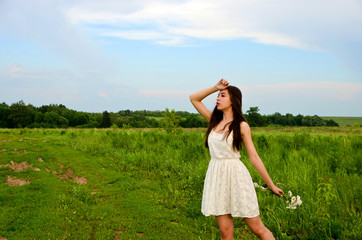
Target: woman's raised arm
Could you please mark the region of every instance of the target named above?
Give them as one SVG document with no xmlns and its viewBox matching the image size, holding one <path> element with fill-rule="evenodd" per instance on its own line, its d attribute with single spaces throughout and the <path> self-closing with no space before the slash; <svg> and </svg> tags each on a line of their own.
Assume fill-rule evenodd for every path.
<svg viewBox="0 0 362 240">
<path fill-rule="evenodd" d="M 213 86 L 196 92 L 191 95 L 190 96 L 190 100 L 193 105 L 195 108 L 200 114 L 202 116 L 208 121 L 210 121 L 210 120 L 212 113 L 209 109 L 208 110 L 202 102 L 204 98 L 217 91 L 227 88 L 229 84 L 227 80 L 223 79 L 221 79 L 217 84 Z"/>
</svg>

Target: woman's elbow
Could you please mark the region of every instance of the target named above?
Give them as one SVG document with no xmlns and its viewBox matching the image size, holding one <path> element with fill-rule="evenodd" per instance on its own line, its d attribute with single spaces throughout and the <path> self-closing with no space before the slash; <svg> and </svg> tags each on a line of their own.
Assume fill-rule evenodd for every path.
<svg viewBox="0 0 362 240">
<path fill-rule="evenodd" d="M 195 99 L 195 98 L 193 94 L 192 93 L 189 97 L 189 99 L 192 103 Z"/>
</svg>

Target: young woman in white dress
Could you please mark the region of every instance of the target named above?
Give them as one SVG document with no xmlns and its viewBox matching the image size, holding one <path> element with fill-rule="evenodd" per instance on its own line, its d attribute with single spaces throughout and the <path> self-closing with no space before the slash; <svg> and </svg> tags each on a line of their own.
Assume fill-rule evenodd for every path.
<svg viewBox="0 0 362 240">
<path fill-rule="evenodd" d="M 234 239 L 234 232 L 233 217 L 242 217 L 251 230 L 261 239 L 274 239 L 273 235 L 263 224 L 259 216 L 259 209 L 254 185 L 249 173 L 245 166 L 240 160 L 240 151 L 243 144 L 251 162 L 273 193 L 281 197 L 283 192 L 280 188 L 276 187 L 269 176 L 263 163 L 258 155 L 253 143 L 250 128 L 241 111 L 242 97 L 240 90 L 234 86 L 230 86 L 227 80 L 221 79 L 216 85 L 199 91 L 189 96 L 193 105 L 200 114 L 210 123 L 206 135 L 205 145 L 209 148 L 210 152 L 211 158 L 205 179 L 202 202 L 202 213 L 206 216 L 215 215 L 219 227 L 222 240 Z M 206 108 L 202 102 L 203 99 L 216 91 L 219 91 L 215 108 L 212 112 Z"/>
</svg>

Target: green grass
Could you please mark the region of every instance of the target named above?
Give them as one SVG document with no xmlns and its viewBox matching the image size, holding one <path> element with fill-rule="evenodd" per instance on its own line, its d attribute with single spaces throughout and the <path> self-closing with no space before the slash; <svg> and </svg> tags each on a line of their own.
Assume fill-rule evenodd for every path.
<svg viewBox="0 0 362 240">
<path fill-rule="evenodd" d="M 76 130 L 22 129 L 12 130 L 2 129 L 0 133 L 1 150 L 6 149 L 0 152 L 0 165 L 26 161 L 41 171 L 29 169 L 21 172 L 10 171 L 9 167 L 0 167 L 0 235 L 9 239 L 220 239 L 217 225 L 213 217 L 205 217 L 200 213 L 203 182 L 209 160 L 208 150 L 203 147 L 204 129 L 180 131 L 169 133 L 159 130 Z M 285 198 L 278 198 L 269 191 L 257 190 L 262 220 L 278 239 L 357 239 L 361 234 L 361 180 L 362 138 L 360 129 L 350 128 L 297 128 L 253 128 L 253 138 L 257 149 L 273 180 L 286 192 L 290 190 L 301 197 L 303 204 L 294 210 L 286 208 Z M 235 220 L 235 239 L 256 239 L 240 218 Z M 87 177 L 87 185 L 74 183 L 72 177 L 67 181 L 55 176 L 65 173 L 69 167 L 77 177 Z M 254 181 L 263 185 L 263 181 L 248 161 L 246 152 L 242 150 L 242 160 L 248 168 Z M 32 182 L 28 185 L 18 186 L 9 186 L 4 184 L 8 175 Z M 15 153 L 14 149 L 27 151 L 23 154 Z M 45 162 L 37 161 L 40 156 Z"/>
<path fill-rule="evenodd" d="M 339 124 L 339 126 L 345 127 L 346 126 L 353 126 L 357 124 L 357 125 L 362 126 L 362 117 L 340 117 L 326 116 L 320 117 L 325 120 L 329 120 L 331 119 Z"/>
</svg>

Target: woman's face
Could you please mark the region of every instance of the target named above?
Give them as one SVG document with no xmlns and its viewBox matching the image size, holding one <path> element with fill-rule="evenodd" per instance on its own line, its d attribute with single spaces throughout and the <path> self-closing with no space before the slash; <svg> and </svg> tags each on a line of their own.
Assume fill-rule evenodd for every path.
<svg viewBox="0 0 362 240">
<path fill-rule="evenodd" d="M 231 108 L 231 101 L 230 96 L 228 90 L 224 89 L 219 92 L 217 99 L 217 104 L 216 102 L 217 109 L 223 111 L 229 108 Z"/>
</svg>

